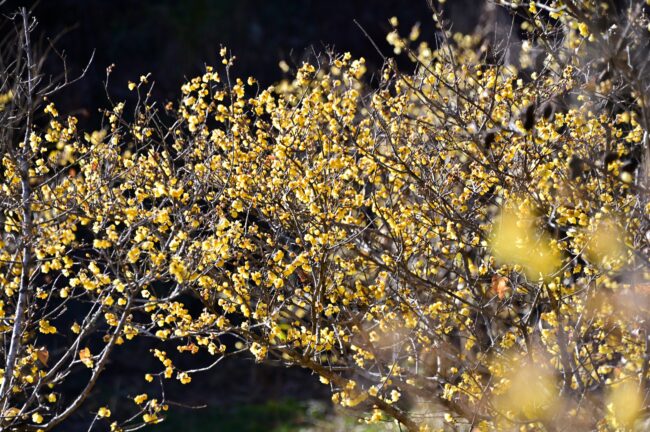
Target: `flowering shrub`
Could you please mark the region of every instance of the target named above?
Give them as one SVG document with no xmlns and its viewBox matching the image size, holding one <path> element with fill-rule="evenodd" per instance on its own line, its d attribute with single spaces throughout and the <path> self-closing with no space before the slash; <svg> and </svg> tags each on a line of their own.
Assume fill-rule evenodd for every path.
<svg viewBox="0 0 650 432">
<path fill-rule="evenodd" d="M 141 337 L 173 342 L 183 356 L 205 351 L 215 360 L 190 371 L 175 366 L 176 353 L 153 349 L 160 366 L 142 379 L 185 383 L 229 354 L 247 350 L 258 360 L 308 368 L 332 389 L 333 402 L 365 411 L 368 423 L 393 418 L 410 430 L 449 429 L 619 430 L 641 425 L 646 404 L 650 355 L 647 326 L 649 221 L 648 178 L 640 156 L 647 151 L 647 118 L 643 68 L 648 20 L 641 4 L 633 4 L 618 21 L 629 26 L 625 33 L 602 29 L 601 4 L 550 1 L 518 4 L 530 39 L 521 44 L 519 65 L 486 61 L 486 37 L 451 35 L 435 6 L 441 41 L 436 48 L 418 41 L 418 30 L 401 38 L 395 19 L 388 41 L 413 61 L 413 72 L 403 73 L 388 59 L 374 89 L 367 84 L 364 59 L 345 54 L 302 65 L 293 80 L 262 90 L 255 81 L 230 78 L 234 57 L 222 49 L 223 71 L 212 68 L 183 85 L 181 102 L 161 109 L 150 98 L 150 76 L 130 85 L 136 104 L 115 103 L 106 113 L 103 129 L 89 134 L 77 130 L 75 118 L 60 116 L 52 103 L 37 111 L 35 102 L 45 94 L 31 60 L 26 13 L 18 56 L 27 60 L 4 75 L 1 102 L 3 156 L 1 182 L 4 230 L 1 253 L 4 378 L 0 390 L 3 428 L 7 430 L 51 430 L 83 406 L 116 346 Z M 168 402 L 162 393 L 133 395 L 134 417 L 114 420 L 109 406 L 98 409 L 94 421 L 110 424 L 111 430 L 130 430 L 162 420 Z M 625 64 L 597 53 L 623 40 L 629 48 Z M 545 56 L 542 70 L 526 70 L 535 49 Z M 84 384 L 75 394 L 62 390 L 81 379 Z M 602 68 L 609 76 L 591 79 Z"/>
</svg>

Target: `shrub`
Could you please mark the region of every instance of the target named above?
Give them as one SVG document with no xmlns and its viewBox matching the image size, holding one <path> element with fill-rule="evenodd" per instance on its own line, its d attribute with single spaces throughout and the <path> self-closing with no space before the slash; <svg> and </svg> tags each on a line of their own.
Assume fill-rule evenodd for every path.
<svg viewBox="0 0 650 432">
<path fill-rule="evenodd" d="M 436 7 L 431 6 L 440 28 L 436 47 L 420 42 L 415 28 L 407 39 L 400 36 L 395 19 L 388 41 L 413 62 L 413 71 L 401 72 L 389 58 L 372 86 L 366 81 L 364 60 L 347 55 L 322 56 L 298 69 L 293 80 L 262 90 L 255 81 L 230 78 L 234 56 L 222 49 L 223 71 L 211 67 L 182 86 L 182 100 L 161 110 L 151 99 L 148 75 L 129 85 L 137 96 L 134 104 L 117 103 L 105 112 L 104 128 L 91 134 L 77 131 L 75 118 L 62 118 L 51 103 L 44 107 L 47 122 L 35 121 L 41 76 L 30 58 L 29 21 L 23 12 L 19 60 L 3 76 L 3 143 L 2 199 L 4 229 L 1 268 L 6 341 L 1 348 L 6 367 L 0 393 L 6 430 L 50 429 L 66 420 L 91 392 L 115 347 L 136 337 L 172 342 L 187 357 L 205 350 L 214 360 L 188 371 L 174 365 L 175 353 L 153 349 L 161 367 L 144 378 L 186 382 L 232 353 L 248 350 L 257 360 L 307 368 L 332 388 L 334 402 L 366 411 L 368 423 L 393 418 L 410 430 L 444 427 L 454 429 L 626 429 L 642 424 L 648 385 L 647 307 L 649 227 L 648 178 L 642 157 L 647 150 L 647 15 L 638 1 L 603 18 L 603 3 L 556 1 L 508 5 L 523 19 L 526 41 L 499 46 L 485 34 L 452 35 Z M 167 402 L 164 393 L 134 397 L 137 416 L 110 424 L 113 431 L 161 421 Z M 103 407 L 94 419 L 112 421 L 110 409 Z M 82 380 L 85 385 L 75 393 L 66 389 Z M 505 62 L 506 53 L 519 55 L 518 62 Z M 534 53 L 542 55 L 542 66 L 534 67 Z"/>
</svg>

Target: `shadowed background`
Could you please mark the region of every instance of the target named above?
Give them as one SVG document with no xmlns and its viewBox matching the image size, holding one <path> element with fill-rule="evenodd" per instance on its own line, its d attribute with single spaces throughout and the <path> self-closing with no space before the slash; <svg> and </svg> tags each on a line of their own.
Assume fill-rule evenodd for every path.
<svg viewBox="0 0 650 432">
<path fill-rule="evenodd" d="M 388 18 L 398 16 L 402 33 L 407 34 L 413 24 L 420 22 L 424 39 L 434 34 L 431 13 L 425 0 L 322 1 L 308 0 L 236 0 L 43 0 L 36 2 L 10 0 L 2 6 L 3 13 L 8 13 L 23 5 L 32 7 L 39 22 L 38 35 L 57 39 L 54 45 L 59 52 L 65 55 L 71 75 L 80 72 L 94 51 L 95 55 L 85 78 L 59 97 L 58 104 L 63 111 L 75 111 L 81 118 L 105 104 L 106 98 L 103 86 L 107 66 L 115 64 L 109 88 L 112 98 L 120 100 L 128 96 L 126 83 L 150 72 L 156 82 L 156 97 L 165 100 L 176 100 L 183 80 L 200 72 L 205 64 L 219 64 L 218 52 L 221 46 L 227 46 L 237 58 L 234 74 L 241 77 L 254 76 L 265 86 L 283 77 L 277 63 L 283 59 L 291 66 L 298 65 L 311 54 L 331 48 L 339 52 L 349 51 L 356 56 L 365 56 L 371 71 L 381 65 L 381 58 L 354 20 L 359 24 L 386 54 L 392 53 L 384 39 L 390 28 Z M 483 0 L 453 0 L 446 3 L 445 8 L 455 31 L 470 32 L 480 18 Z M 53 74 L 61 71 L 61 60 L 52 55 L 48 67 Z"/>
</svg>

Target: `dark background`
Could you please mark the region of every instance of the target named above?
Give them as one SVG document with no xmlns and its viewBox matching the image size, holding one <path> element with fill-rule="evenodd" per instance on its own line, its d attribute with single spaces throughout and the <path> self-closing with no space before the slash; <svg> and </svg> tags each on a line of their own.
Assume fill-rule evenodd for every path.
<svg viewBox="0 0 650 432">
<path fill-rule="evenodd" d="M 35 35 L 43 48 L 51 44 L 64 57 L 71 77 L 81 72 L 94 52 L 94 58 L 85 77 L 54 98 L 61 113 L 75 114 L 86 128 L 98 127 L 100 119 L 98 109 L 108 105 L 104 84 L 107 65 L 115 65 L 108 88 L 112 100 L 123 100 L 133 96 L 127 89 L 127 82 L 150 72 L 156 84 L 154 95 L 159 101 L 177 100 L 184 80 L 202 72 L 205 63 L 220 66 L 219 49 L 224 44 L 238 57 L 232 74 L 243 78 L 254 75 L 264 87 L 284 77 L 277 63 L 283 59 L 293 68 L 313 54 L 331 49 L 340 52 L 350 51 L 354 56 L 365 56 L 370 73 L 381 66 L 382 58 L 354 21 L 358 21 L 385 54 L 393 53 L 385 41 L 390 16 L 399 17 L 401 33 L 407 35 L 412 25 L 420 22 L 423 40 L 434 40 L 434 27 L 426 0 L 315 1 L 311 0 L 43 0 L 36 2 L 11 0 L 0 6 L 1 14 L 11 14 L 20 6 L 30 7 L 39 23 Z M 257 365 L 249 357 L 227 360 L 213 371 L 194 378 L 190 385 L 181 387 L 171 380 L 168 391 L 173 400 L 190 405 L 207 404 L 209 408 L 199 412 L 171 406 L 170 421 L 152 430 L 206 430 L 291 430 L 272 428 L 273 422 L 299 424 L 310 408 L 304 402 L 308 400 L 323 401 L 325 414 L 328 409 L 329 389 L 305 371 Z M 124 344 L 118 349 L 97 390 L 73 421 L 61 429 L 66 431 L 87 430 L 89 411 L 107 403 L 117 417 L 123 409 L 136 407 L 126 399 L 146 390 L 156 393 L 155 384 L 143 389 L 143 373 L 158 369 L 160 365 L 148 352 L 147 342 Z M 470 32 L 479 21 L 483 6 L 483 0 L 448 0 L 445 9 L 455 31 Z M 47 63 L 46 72 L 54 77 L 62 73 L 62 59 L 52 54 Z"/>
<path fill-rule="evenodd" d="M 156 83 L 155 96 L 161 100 L 176 100 L 183 80 L 200 73 L 205 64 L 220 65 L 218 53 L 221 46 L 227 46 L 237 58 L 234 74 L 241 77 L 254 76 L 264 85 L 269 85 L 283 77 L 277 63 L 284 59 L 291 67 L 299 65 L 313 53 L 333 49 L 338 52 L 350 51 L 354 56 L 365 56 L 370 72 L 381 66 L 381 58 L 368 39 L 354 22 L 358 22 L 386 54 L 392 53 L 384 38 L 390 28 L 388 18 L 398 16 L 402 33 L 407 35 L 412 25 L 420 21 L 423 38 L 432 39 L 434 29 L 430 10 L 425 0 L 272 0 L 268 1 L 252 0 L 43 0 L 36 2 L 11 0 L 0 7 L 3 13 L 10 13 L 20 6 L 31 7 L 39 23 L 37 34 L 45 46 L 55 39 L 54 47 L 66 57 L 71 76 L 80 72 L 95 51 L 94 59 L 85 78 L 56 99 L 61 111 L 75 113 L 83 123 L 85 116 L 93 116 L 99 107 L 106 107 L 106 96 L 103 86 L 107 66 L 115 64 L 109 87 L 111 96 L 119 101 L 128 97 L 127 80 L 137 81 L 141 75 L 151 72 Z M 483 0 L 448 0 L 445 9 L 456 31 L 465 32 L 471 31 L 480 17 Z M 48 64 L 49 72 L 55 75 L 62 71 L 62 61 L 52 55 Z"/>
</svg>

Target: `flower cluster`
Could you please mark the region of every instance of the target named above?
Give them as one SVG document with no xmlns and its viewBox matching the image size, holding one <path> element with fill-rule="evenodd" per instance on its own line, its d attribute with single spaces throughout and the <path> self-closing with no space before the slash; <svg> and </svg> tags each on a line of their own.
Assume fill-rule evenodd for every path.
<svg viewBox="0 0 650 432">
<path fill-rule="evenodd" d="M 441 412 L 448 427 L 483 430 L 514 426 L 552 431 L 557 423 L 579 428 L 624 428 L 634 424 L 645 406 L 650 361 L 647 329 L 650 235 L 648 179 L 639 163 L 639 150 L 647 145 L 643 98 L 611 112 L 586 102 L 594 86 L 579 73 L 585 65 L 572 57 L 549 58 L 544 70 L 529 75 L 513 64 L 487 63 L 482 37 L 444 34 L 447 42 L 436 48 L 418 40 L 419 28 L 403 39 L 394 19 L 388 41 L 413 61 L 413 72 L 404 74 L 389 60 L 380 72 L 376 89 L 367 85 L 365 60 L 346 54 L 299 67 L 293 79 L 262 90 L 254 79 L 231 79 L 232 56 L 221 50 L 225 74 L 211 67 L 182 86 L 180 102 L 160 112 L 150 98 L 149 76 L 128 85 L 138 96 L 134 106 L 119 102 L 106 111 L 102 130 L 82 134 L 75 119 L 61 117 L 53 105 L 46 105 L 43 127 L 33 127 L 2 157 L 0 200 L 3 204 L 0 264 L 2 332 L 15 350 L 3 346 L 2 427 L 9 431 L 29 427 L 48 430 L 68 419 L 92 390 L 115 347 L 141 337 L 166 342 L 150 353 L 160 366 L 143 377 L 143 381 L 191 383 L 194 374 L 216 365 L 224 356 L 247 350 L 254 359 L 310 369 L 332 388 L 333 402 L 369 411 L 368 423 L 392 417 L 413 431 L 438 427 L 430 415 Z M 563 51 L 599 40 L 566 2 L 528 2 L 529 29 L 558 20 L 567 28 Z M 168 406 L 163 391 L 158 398 L 145 393 L 132 397 L 138 414 L 123 423 L 105 406 L 95 416 L 115 431 L 161 421 Z M 179 368 L 175 359 L 203 351 L 215 360 L 192 371 Z M 77 395 L 64 391 L 68 381 L 90 376 Z M 2 116 L 19 106 L 15 96 L 4 98 Z M 522 66 L 530 53 L 522 47 Z M 539 9 L 552 16 L 538 19 Z"/>
</svg>

